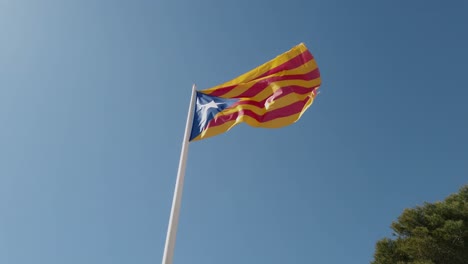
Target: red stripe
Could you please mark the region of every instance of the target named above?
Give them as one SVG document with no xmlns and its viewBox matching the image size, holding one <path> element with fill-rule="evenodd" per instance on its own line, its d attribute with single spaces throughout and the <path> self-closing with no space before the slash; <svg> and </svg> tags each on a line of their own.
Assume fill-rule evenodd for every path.
<svg viewBox="0 0 468 264">
<path fill-rule="evenodd" d="M 306 50 L 292 59 L 272 69 L 256 78 L 254 79 L 257 79 L 270 75 L 286 70 L 288 70 L 296 68 L 299 66 L 308 62 L 314 58 L 312 54 L 307 50 Z"/>
<path fill-rule="evenodd" d="M 316 79 L 320 77 L 320 73 L 318 68 L 316 68 L 316 69 L 308 73 L 300 75 L 295 75 L 277 76 L 261 80 L 256 83 L 250 88 L 241 94 L 237 96 L 234 97 L 236 98 L 247 97 L 252 97 L 258 94 L 271 84 L 272 82 L 288 80 L 301 80 L 308 81 Z"/>
<path fill-rule="evenodd" d="M 251 97 L 255 96 L 268 86 L 272 82 L 288 80 L 303 80 L 308 81 L 316 79 L 320 77 L 320 73 L 318 67 L 312 71 L 305 74 L 296 75 L 274 76 L 258 81 L 247 90 L 238 96 L 234 96 L 231 98 Z M 225 90 L 221 91 L 217 90 L 209 94 L 211 95 L 220 97 L 229 91 Z M 231 89 L 236 87 L 228 87 Z"/>
<path fill-rule="evenodd" d="M 290 60 L 272 69 L 250 81 L 256 80 L 260 78 L 261 78 L 286 70 L 294 69 L 308 62 L 313 59 L 313 55 L 307 50 L 302 53 L 298 55 Z M 229 92 L 234 89 L 238 85 L 234 85 L 230 86 L 219 88 L 210 93 L 210 95 L 217 96 L 221 96 Z"/>
<path fill-rule="evenodd" d="M 220 88 L 217 89 L 209 93 L 207 91 L 207 94 L 214 96 L 218 96 L 218 97 L 227 93 L 234 89 L 234 88 L 238 86 L 238 84 L 236 84 L 234 85 L 228 86 Z"/>
<path fill-rule="evenodd" d="M 293 85 L 295 86 L 288 86 L 282 87 L 276 91 L 270 96 L 260 101 L 250 100 L 243 100 L 236 103 L 229 107 L 229 108 L 233 108 L 239 105 L 250 105 L 255 106 L 260 108 L 264 108 L 266 103 L 270 103 L 275 100 L 279 99 L 289 94 L 296 93 L 294 94 L 302 95 L 310 93 L 313 93 L 314 91 L 318 86 L 313 87 L 309 88 Z"/>
<path fill-rule="evenodd" d="M 247 109 L 243 109 L 237 112 L 226 115 L 222 115 L 210 121 L 205 130 L 209 128 L 218 126 L 230 121 L 236 120 L 240 116 L 249 116 L 261 123 L 267 122 L 278 118 L 285 117 L 296 114 L 302 111 L 307 102 L 311 99 L 307 98 L 301 101 L 298 101 L 282 108 L 281 108 L 266 112 L 264 115 L 259 115 L 252 111 Z"/>
</svg>

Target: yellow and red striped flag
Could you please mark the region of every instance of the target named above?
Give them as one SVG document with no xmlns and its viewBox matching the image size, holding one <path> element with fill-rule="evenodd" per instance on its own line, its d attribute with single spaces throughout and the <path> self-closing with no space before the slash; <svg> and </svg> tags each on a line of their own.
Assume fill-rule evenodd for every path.
<svg viewBox="0 0 468 264">
<path fill-rule="evenodd" d="M 320 73 L 316 61 L 305 45 L 301 43 L 285 53 L 266 63 L 226 83 L 201 91 L 197 92 L 196 104 L 190 140 L 193 141 L 208 138 L 226 132 L 239 123 L 244 122 L 253 127 L 277 128 L 289 125 L 296 122 L 312 103 L 321 84 Z"/>
</svg>

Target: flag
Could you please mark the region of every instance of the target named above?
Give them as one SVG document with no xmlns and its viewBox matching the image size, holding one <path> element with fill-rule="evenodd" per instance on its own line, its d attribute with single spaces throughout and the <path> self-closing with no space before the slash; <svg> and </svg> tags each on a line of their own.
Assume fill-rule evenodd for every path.
<svg viewBox="0 0 468 264">
<path fill-rule="evenodd" d="M 253 127 L 278 128 L 286 126 L 296 122 L 312 103 L 317 94 L 321 81 L 319 69 L 314 58 L 305 45 L 301 43 L 290 50 L 278 56 L 274 59 L 228 82 L 202 91 L 197 91 L 190 141 L 194 141 L 214 136 L 226 132 L 236 125 L 243 122 Z"/>
</svg>

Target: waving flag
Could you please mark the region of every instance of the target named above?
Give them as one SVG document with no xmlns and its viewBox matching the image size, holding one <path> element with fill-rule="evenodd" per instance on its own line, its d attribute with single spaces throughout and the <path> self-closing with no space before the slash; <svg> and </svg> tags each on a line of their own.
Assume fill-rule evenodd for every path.
<svg viewBox="0 0 468 264">
<path fill-rule="evenodd" d="M 317 94 L 318 89 L 321 83 L 320 73 L 314 58 L 305 45 L 301 43 L 289 51 L 262 65 L 230 81 L 209 89 L 197 92 L 196 104 L 190 140 L 194 141 L 214 136 L 225 132 L 243 121 L 252 127 L 277 128 L 289 125 L 297 121 L 312 103 Z"/>
</svg>

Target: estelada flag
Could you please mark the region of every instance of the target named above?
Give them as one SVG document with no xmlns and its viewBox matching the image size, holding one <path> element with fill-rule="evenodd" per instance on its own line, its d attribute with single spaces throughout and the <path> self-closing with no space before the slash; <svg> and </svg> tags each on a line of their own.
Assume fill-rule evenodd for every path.
<svg viewBox="0 0 468 264">
<path fill-rule="evenodd" d="M 321 81 L 319 69 L 314 58 L 305 45 L 301 43 L 285 53 L 266 63 L 226 83 L 201 91 L 197 91 L 197 96 L 190 141 L 200 140 L 226 132 L 239 123 L 244 122 L 253 127 L 278 128 L 295 123 L 312 103 L 317 94 Z"/>
</svg>

